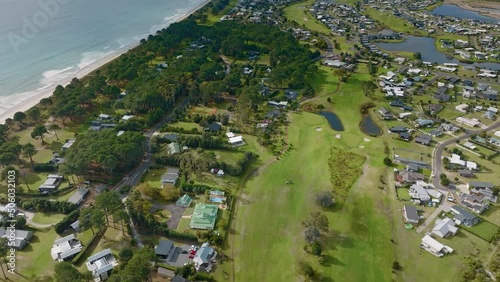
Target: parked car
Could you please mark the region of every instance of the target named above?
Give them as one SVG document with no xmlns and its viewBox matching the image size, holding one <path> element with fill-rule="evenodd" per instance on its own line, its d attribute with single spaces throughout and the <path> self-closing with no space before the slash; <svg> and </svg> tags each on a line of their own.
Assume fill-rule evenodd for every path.
<svg viewBox="0 0 500 282">
<path fill-rule="evenodd" d="M 192 259 L 194 258 L 194 255 L 189 255 L 189 258 Z"/>
<path fill-rule="evenodd" d="M 189 252 L 186 250 L 182 250 L 181 253 L 183 254 L 187 254 Z"/>
</svg>

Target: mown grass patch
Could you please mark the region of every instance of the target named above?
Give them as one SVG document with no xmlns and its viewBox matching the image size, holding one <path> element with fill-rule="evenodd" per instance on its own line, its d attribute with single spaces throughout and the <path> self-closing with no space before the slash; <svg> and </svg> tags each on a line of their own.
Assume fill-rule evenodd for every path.
<svg viewBox="0 0 500 282">
<path fill-rule="evenodd" d="M 493 237 L 497 232 L 499 228 L 499 227 L 487 221 L 482 220 L 479 224 L 478 224 L 474 226 L 469 228 L 470 227 L 461 226 L 461 227 L 475 235 L 485 240 L 486 241 L 490 242 Z"/>
<path fill-rule="evenodd" d="M 333 193 L 338 204 L 343 204 L 351 187 L 362 173 L 362 165 L 366 158 L 363 156 L 350 152 L 344 151 L 334 147 L 332 147 L 330 151 L 330 157 L 328 161 L 330 172 L 330 180 L 333 186 Z"/>
</svg>

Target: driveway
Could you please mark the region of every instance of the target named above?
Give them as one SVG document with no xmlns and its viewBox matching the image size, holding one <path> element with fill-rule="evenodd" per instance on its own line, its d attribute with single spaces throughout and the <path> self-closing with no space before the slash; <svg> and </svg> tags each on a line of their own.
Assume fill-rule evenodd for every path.
<svg viewBox="0 0 500 282">
<path fill-rule="evenodd" d="M 167 210 L 171 212 L 171 214 L 170 218 L 166 222 L 169 229 L 177 229 L 179 223 L 186 209 L 185 207 L 181 207 L 177 206 L 174 204 L 169 204 L 167 205 L 155 203 L 151 202 L 153 203 L 153 205 L 151 209 L 151 213 L 153 213 L 158 210 Z"/>
</svg>

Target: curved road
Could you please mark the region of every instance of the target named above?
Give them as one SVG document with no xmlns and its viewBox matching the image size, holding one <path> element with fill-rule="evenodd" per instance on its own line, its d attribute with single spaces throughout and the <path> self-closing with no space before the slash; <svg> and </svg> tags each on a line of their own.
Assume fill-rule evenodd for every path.
<svg viewBox="0 0 500 282">
<path fill-rule="evenodd" d="M 477 130 L 466 130 L 465 134 L 440 142 L 435 149 L 433 155 L 433 185 L 438 189 L 447 189 L 440 185 L 439 176 L 441 174 L 442 162 L 442 153 L 445 147 L 456 142 L 458 140 L 460 141 L 469 138 L 470 136 L 480 134 L 480 133 L 490 131 L 500 127 L 500 120 L 483 129 Z"/>
</svg>

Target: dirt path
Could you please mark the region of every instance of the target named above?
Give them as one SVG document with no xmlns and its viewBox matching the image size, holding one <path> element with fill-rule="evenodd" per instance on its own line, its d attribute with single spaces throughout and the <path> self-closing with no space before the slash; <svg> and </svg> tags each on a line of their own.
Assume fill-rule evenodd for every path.
<svg viewBox="0 0 500 282">
<path fill-rule="evenodd" d="M 33 222 L 33 219 L 35 215 L 35 213 L 26 211 L 22 211 L 25 215 L 26 220 L 27 224 L 38 229 L 42 229 L 50 227 L 54 225 L 56 224 L 40 224 Z M 21 211 L 20 209 L 19 211 Z"/>
</svg>

